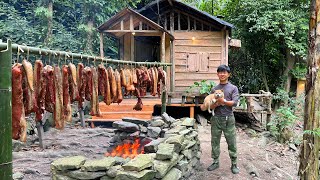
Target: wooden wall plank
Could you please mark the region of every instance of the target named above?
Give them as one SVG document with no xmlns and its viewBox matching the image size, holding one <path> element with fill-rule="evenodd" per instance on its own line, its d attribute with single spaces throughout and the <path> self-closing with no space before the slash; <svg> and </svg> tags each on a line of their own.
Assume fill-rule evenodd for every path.
<svg viewBox="0 0 320 180">
<path fill-rule="evenodd" d="M 187 80 L 183 81 L 175 81 L 176 87 L 180 87 L 178 86 L 183 87 L 188 87 L 194 84 L 195 81 L 193 80 Z M 215 78 L 211 78 L 213 79 L 206 79 L 209 81 L 213 81 L 217 83 L 219 80 Z M 197 81 L 201 81 L 202 79 L 201 80 L 197 80 Z"/>
<path fill-rule="evenodd" d="M 222 52 L 222 48 L 220 47 L 198 47 L 190 46 L 192 47 L 188 46 L 176 46 L 175 48 L 175 52 L 206 52 L 210 53 L 211 52 L 216 53 L 220 53 Z"/>
<path fill-rule="evenodd" d="M 211 79 L 215 77 L 217 77 L 216 72 L 211 71 L 209 72 L 199 72 L 195 73 L 194 71 L 194 73 L 188 72 L 176 72 L 176 79 L 174 80 L 179 81 L 189 80 L 193 80 L 197 81 L 195 80 Z"/>
<path fill-rule="evenodd" d="M 197 31 L 179 32 L 175 31 L 174 34 L 174 36 L 176 40 L 183 39 L 191 39 L 191 37 L 195 37 L 197 39 L 205 38 L 208 37 L 212 37 L 210 38 L 215 37 L 222 38 L 222 32 L 220 31 L 213 31 L 215 32 L 207 31 Z"/>
<path fill-rule="evenodd" d="M 223 40 L 220 38 L 217 38 L 213 39 L 194 39 L 196 40 L 189 39 L 185 39 L 177 40 L 176 46 L 177 45 L 179 46 L 184 45 L 189 45 L 206 46 L 222 46 L 221 41 Z"/>
</svg>

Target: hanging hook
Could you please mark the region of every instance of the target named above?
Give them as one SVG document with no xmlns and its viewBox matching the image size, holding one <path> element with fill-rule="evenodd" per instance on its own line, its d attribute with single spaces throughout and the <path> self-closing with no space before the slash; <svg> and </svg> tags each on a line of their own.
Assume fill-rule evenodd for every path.
<svg viewBox="0 0 320 180">
<path fill-rule="evenodd" d="M 43 59 L 42 58 L 41 49 L 39 49 L 39 53 L 40 57 L 39 55 L 39 60 Z"/>
<path fill-rule="evenodd" d="M 27 61 L 29 61 L 29 47 L 27 47 Z"/>
<path fill-rule="evenodd" d="M 18 50 L 17 55 L 16 63 L 20 62 L 19 61 L 20 51 L 19 44 L 17 50 Z"/>
<path fill-rule="evenodd" d="M 52 50 L 51 52 L 50 50 L 49 59 L 48 57 L 49 64 L 50 66 L 51 62 Z"/>
<path fill-rule="evenodd" d="M 72 63 L 73 65 L 73 53 L 71 51 Z"/>
<path fill-rule="evenodd" d="M 67 53 L 65 53 L 65 57 L 64 58 L 65 64 L 67 64 L 66 61 L 67 57 Z"/>
</svg>

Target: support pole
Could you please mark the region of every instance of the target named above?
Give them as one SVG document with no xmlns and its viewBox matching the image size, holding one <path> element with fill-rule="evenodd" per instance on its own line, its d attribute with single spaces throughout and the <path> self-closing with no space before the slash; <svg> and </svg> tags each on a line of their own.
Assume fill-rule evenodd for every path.
<svg viewBox="0 0 320 180">
<path fill-rule="evenodd" d="M 104 51 L 103 38 L 103 34 L 101 31 L 100 36 L 100 56 L 103 60 L 104 56 Z"/>
<path fill-rule="evenodd" d="M 167 96 L 166 90 L 164 90 L 161 95 L 162 95 L 161 102 L 162 104 L 161 109 L 161 113 L 162 115 L 165 111 L 166 113 L 166 94 Z"/>
<path fill-rule="evenodd" d="M 40 122 L 36 122 L 37 132 L 38 132 L 39 142 L 40 148 L 44 149 L 45 147 L 43 141 L 44 134 L 44 130 L 43 125 L 41 120 Z"/>
<path fill-rule="evenodd" d="M 161 38 L 161 44 L 160 57 L 160 61 L 161 63 L 165 63 L 165 40 L 166 36 L 165 38 L 165 32 L 163 32 Z"/>
<path fill-rule="evenodd" d="M 80 108 L 78 109 L 80 116 L 80 120 L 82 128 L 83 127 L 85 127 L 85 121 L 84 116 L 84 112 L 82 108 Z"/>
<path fill-rule="evenodd" d="M 1 119 L 0 126 L 0 178 L 5 180 L 12 179 L 12 108 L 11 101 L 12 93 L 11 88 L 12 90 L 11 83 L 11 67 L 12 53 L 11 42 L 12 41 L 8 40 L 6 49 L 0 51 L 0 117 L 0 121 Z"/>
</svg>

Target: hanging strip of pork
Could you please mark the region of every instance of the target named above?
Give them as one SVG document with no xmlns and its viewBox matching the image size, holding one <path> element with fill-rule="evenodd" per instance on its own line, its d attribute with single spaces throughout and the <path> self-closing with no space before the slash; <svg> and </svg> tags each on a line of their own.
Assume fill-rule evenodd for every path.
<svg viewBox="0 0 320 180">
<path fill-rule="evenodd" d="M 136 68 L 133 68 L 131 69 L 132 73 L 131 71 L 132 76 L 132 80 L 134 85 L 136 85 L 138 82 L 137 77 Z"/>
<path fill-rule="evenodd" d="M 33 112 L 37 109 L 34 95 L 33 80 L 33 68 L 31 63 L 26 60 L 24 60 L 22 61 L 23 71 L 23 78 L 22 82 L 23 94 L 23 99 L 25 111 L 25 114 L 26 116 Z"/>
<path fill-rule="evenodd" d="M 126 88 L 125 86 L 126 90 L 126 91 L 133 92 L 135 89 L 133 82 L 133 77 L 132 70 L 128 69 L 126 69 L 125 72 L 127 81 L 128 81 Z"/>
<path fill-rule="evenodd" d="M 86 84 L 87 84 L 86 81 L 86 76 L 84 74 L 84 65 L 81 63 L 79 63 L 77 67 L 77 81 L 78 91 L 78 95 L 79 95 L 77 99 L 78 101 L 78 107 L 81 108 L 83 107 L 83 104 L 85 96 L 85 92 Z"/>
<path fill-rule="evenodd" d="M 70 122 L 71 120 L 71 105 L 70 101 L 69 86 L 69 66 L 67 65 L 63 65 L 62 70 L 62 80 L 63 98 L 63 116 L 65 119 L 63 120 Z"/>
<path fill-rule="evenodd" d="M 120 74 L 117 69 L 116 69 L 114 73 L 116 82 L 117 90 L 117 98 L 115 102 L 119 104 L 120 103 L 122 102 L 123 98 L 121 84 L 121 79 Z"/>
<path fill-rule="evenodd" d="M 107 81 L 106 78 L 106 70 L 103 64 L 99 64 L 98 67 L 98 93 L 99 95 L 104 97 L 105 95 L 105 89 Z"/>
<path fill-rule="evenodd" d="M 153 79 L 154 77 L 153 84 L 153 91 L 154 97 L 157 93 L 157 89 L 158 81 L 158 71 L 156 67 L 153 67 L 155 77 L 154 75 Z"/>
<path fill-rule="evenodd" d="M 59 129 L 63 129 L 64 127 L 64 121 L 63 104 L 63 90 L 62 79 L 61 70 L 59 66 L 55 66 L 54 69 L 54 77 L 55 91 L 54 89 L 55 97 L 55 101 L 54 116 L 55 128 Z"/>
<path fill-rule="evenodd" d="M 103 96 L 104 98 L 104 102 L 108 105 L 110 105 L 112 101 L 111 100 L 110 89 L 110 85 L 109 83 L 107 70 L 106 70 L 104 65 L 102 64 L 101 63 L 98 67 L 98 84 L 99 82 L 98 89 L 99 95 Z"/>
<path fill-rule="evenodd" d="M 108 67 L 107 72 L 108 72 L 109 80 L 110 88 L 111 92 L 111 96 L 112 102 L 116 102 L 117 100 L 117 86 L 114 72 L 112 68 L 113 67 Z"/>
<path fill-rule="evenodd" d="M 145 67 L 141 67 L 139 75 L 139 77 L 137 73 L 138 79 L 138 84 L 140 83 L 139 87 L 140 89 L 140 96 L 142 97 L 146 96 L 146 95 L 148 84 L 150 84 L 151 80 L 150 75 L 147 68 Z"/>
<path fill-rule="evenodd" d="M 55 102 L 55 91 L 54 74 L 54 70 L 52 66 L 48 65 L 47 64 L 44 68 L 43 75 L 46 86 L 45 84 L 46 91 L 45 89 L 45 110 L 52 113 L 54 112 Z"/>
<path fill-rule="evenodd" d="M 90 67 L 85 67 L 84 69 L 84 73 L 86 80 L 85 94 L 85 98 L 87 101 L 91 101 L 92 94 L 93 92 L 91 91 L 93 91 L 92 87 L 93 89 L 92 78 L 92 71 Z"/>
<path fill-rule="evenodd" d="M 40 121 L 42 120 L 42 116 L 44 112 L 45 106 L 44 108 L 45 98 L 45 90 L 46 92 L 43 70 L 43 64 L 41 60 L 37 60 L 35 61 L 34 70 L 34 89 L 35 103 L 35 107 L 36 121 Z"/>
<path fill-rule="evenodd" d="M 165 90 L 166 86 L 166 72 L 161 68 L 163 67 L 159 67 L 158 70 L 158 79 L 157 90 L 159 97 L 161 94 L 161 89 L 164 90 Z M 162 89 L 161 87 L 162 85 Z"/>
<path fill-rule="evenodd" d="M 33 81 L 34 79 L 33 72 L 34 74 L 33 70 L 32 65 L 29 61 L 25 60 L 23 60 L 22 63 L 24 70 L 25 68 L 26 78 L 27 76 L 28 85 L 32 92 L 33 90 L 34 92 Z"/>
<path fill-rule="evenodd" d="M 91 105 L 91 110 L 90 115 L 95 116 L 100 116 L 99 104 L 98 87 L 98 73 L 95 67 L 91 67 L 92 77 L 92 84 L 93 88 L 92 86 L 93 92 L 92 90 Z"/>
<path fill-rule="evenodd" d="M 22 80 L 23 72 L 22 66 L 19 62 L 18 64 L 15 64 L 12 68 L 12 138 L 17 140 L 18 139 L 23 142 L 26 142 L 27 127 L 26 122 L 24 109 L 23 98 Z"/>
<path fill-rule="evenodd" d="M 126 73 L 125 70 L 126 69 L 120 69 L 121 86 L 123 87 L 126 87 L 128 83 L 128 80 L 125 73 Z"/>
<path fill-rule="evenodd" d="M 71 103 L 78 100 L 78 96 L 79 96 L 78 92 L 77 81 L 77 70 L 74 64 L 70 63 L 68 65 L 68 73 L 69 89 Z"/>
</svg>

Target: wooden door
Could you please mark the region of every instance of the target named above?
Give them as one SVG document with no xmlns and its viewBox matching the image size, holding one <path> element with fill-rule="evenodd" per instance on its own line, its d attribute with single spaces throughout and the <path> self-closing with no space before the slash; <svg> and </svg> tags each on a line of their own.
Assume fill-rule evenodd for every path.
<svg viewBox="0 0 320 180">
<path fill-rule="evenodd" d="M 199 53 L 195 52 L 189 52 L 187 55 L 187 70 L 190 72 L 198 72 L 199 68 L 198 69 L 199 57 Z"/>
<path fill-rule="evenodd" d="M 200 52 L 199 55 L 199 61 L 198 65 L 199 65 L 198 71 L 201 72 L 208 72 L 209 70 L 209 53 L 205 52 Z"/>
</svg>

